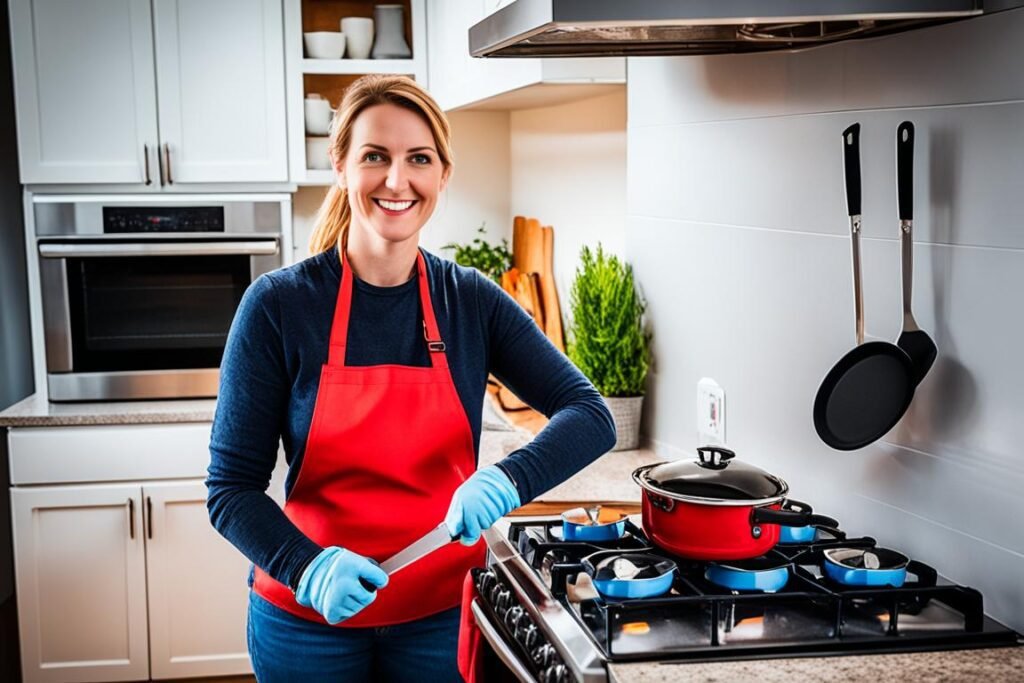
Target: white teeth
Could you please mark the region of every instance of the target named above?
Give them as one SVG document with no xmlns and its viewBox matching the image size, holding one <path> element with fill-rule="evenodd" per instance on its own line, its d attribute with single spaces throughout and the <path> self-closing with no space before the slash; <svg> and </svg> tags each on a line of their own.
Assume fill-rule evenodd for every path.
<svg viewBox="0 0 1024 683">
<path fill-rule="evenodd" d="M 394 202 L 378 199 L 377 201 L 382 207 L 392 211 L 402 211 L 411 207 L 414 202 L 410 201 Z"/>
</svg>

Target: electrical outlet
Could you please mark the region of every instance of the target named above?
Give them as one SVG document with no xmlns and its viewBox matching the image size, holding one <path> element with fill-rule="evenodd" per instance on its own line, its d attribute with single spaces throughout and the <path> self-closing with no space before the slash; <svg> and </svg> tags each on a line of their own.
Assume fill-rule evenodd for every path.
<svg viewBox="0 0 1024 683">
<path fill-rule="evenodd" d="M 710 378 L 701 378 L 697 386 L 697 413 L 698 439 L 700 445 L 725 445 L 725 398 L 724 389 L 714 380 Z"/>
</svg>

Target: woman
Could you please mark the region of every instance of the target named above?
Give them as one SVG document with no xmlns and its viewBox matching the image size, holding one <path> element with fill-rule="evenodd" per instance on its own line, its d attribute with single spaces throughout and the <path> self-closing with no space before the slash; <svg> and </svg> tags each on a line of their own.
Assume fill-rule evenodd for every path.
<svg viewBox="0 0 1024 683">
<path fill-rule="evenodd" d="M 330 151 L 337 178 L 321 208 L 311 243 L 312 257 L 257 279 L 246 293 L 236 314 L 223 357 L 219 398 L 212 431 L 208 505 L 213 525 L 254 563 L 248 629 L 250 658 L 260 681 L 459 680 L 455 662 L 461 585 L 467 570 L 483 563 L 485 549 L 478 536 L 497 520 L 575 473 L 614 445 L 614 425 L 598 393 L 515 302 L 485 276 L 418 249 L 418 238 L 453 170 L 449 126 L 443 112 L 422 88 L 404 76 L 367 76 L 350 86 L 332 124 Z M 533 441 L 493 466 L 477 469 L 481 414 L 488 371 L 492 373 L 551 419 Z M 388 576 L 376 565 L 443 521 L 459 540 Z M 281 438 L 288 464 L 283 512 L 266 493 Z"/>
</svg>

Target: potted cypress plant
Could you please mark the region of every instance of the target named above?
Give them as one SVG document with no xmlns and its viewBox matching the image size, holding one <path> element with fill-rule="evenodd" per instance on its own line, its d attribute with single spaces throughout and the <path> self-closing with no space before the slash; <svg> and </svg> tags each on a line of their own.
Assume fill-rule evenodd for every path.
<svg viewBox="0 0 1024 683">
<path fill-rule="evenodd" d="M 649 366 L 651 334 L 643 329 L 643 315 L 646 305 L 635 287 L 632 268 L 614 255 L 605 253 L 599 242 L 596 253 L 586 246 L 581 249 L 581 261 L 571 289 L 567 355 L 601 393 L 609 407 L 616 425 L 617 439 L 614 451 L 637 448 L 639 440 L 639 426 L 646 378 Z"/>
</svg>

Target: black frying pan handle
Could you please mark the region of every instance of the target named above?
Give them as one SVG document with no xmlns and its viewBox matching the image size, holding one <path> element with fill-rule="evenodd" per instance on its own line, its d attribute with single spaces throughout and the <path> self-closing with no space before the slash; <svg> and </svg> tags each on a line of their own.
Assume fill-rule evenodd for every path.
<svg viewBox="0 0 1024 683">
<path fill-rule="evenodd" d="M 755 507 L 751 514 L 751 522 L 755 524 L 770 523 L 793 527 L 808 526 L 821 526 L 834 528 L 838 527 L 838 520 L 822 515 L 786 510 L 780 510 L 764 507 Z"/>
<path fill-rule="evenodd" d="M 913 122 L 905 121 L 898 125 L 896 143 L 897 151 L 898 212 L 900 220 L 910 221 L 913 217 L 913 163 L 915 130 Z"/>
<path fill-rule="evenodd" d="M 861 215 L 861 175 L 859 145 L 860 123 L 854 123 L 843 131 L 844 162 L 846 195 L 848 207 L 848 216 Z"/>
</svg>

